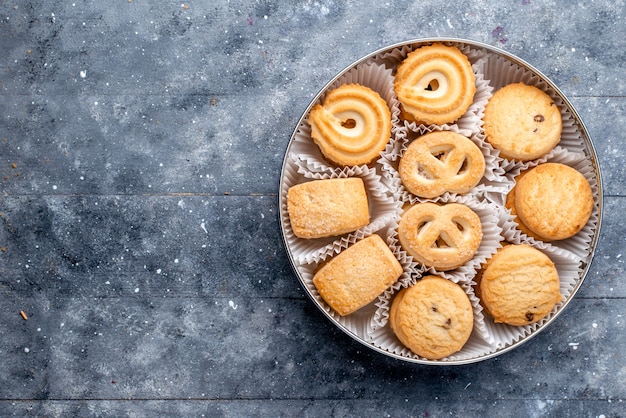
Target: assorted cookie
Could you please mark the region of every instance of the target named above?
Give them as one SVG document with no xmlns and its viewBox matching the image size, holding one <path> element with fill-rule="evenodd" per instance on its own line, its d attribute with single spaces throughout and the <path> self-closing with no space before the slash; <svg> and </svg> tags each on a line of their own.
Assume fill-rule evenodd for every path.
<svg viewBox="0 0 626 418">
<path fill-rule="evenodd" d="M 447 192 L 463 194 L 473 189 L 483 177 L 485 169 L 485 159 L 479 147 L 467 137 L 452 131 L 435 131 L 419 137 L 410 143 L 400 160 L 398 172 L 403 184 L 410 192 L 419 197 L 428 198 L 434 198 Z"/>
<path fill-rule="evenodd" d="M 328 92 L 322 104 L 316 104 L 311 110 L 308 120 L 311 126 L 311 137 L 319 147 L 324 156 L 337 165 L 342 166 L 368 164 L 378 157 L 390 139 L 391 133 L 391 114 L 386 102 L 378 93 L 368 87 L 356 84 L 346 84 Z"/>
<path fill-rule="evenodd" d="M 468 58 L 457 48 L 453 46 L 446 46 L 440 43 L 435 44 L 420 47 L 408 54 L 406 58 L 398 65 L 394 83 L 395 92 L 402 105 L 402 109 L 407 119 L 426 124 L 443 124 L 452 123 L 464 115 L 472 103 L 476 91 L 474 71 Z"/>
<path fill-rule="evenodd" d="M 414 353 L 427 359 L 436 360 L 447 357 L 461 350 L 471 335 L 473 328 L 473 307 L 465 291 L 457 284 L 437 276 L 425 276 L 414 285 L 399 291 L 392 303 L 389 315 L 389 323 L 391 328 L 400 341 Z"/>
<path fill-rule="evenodd" d="M 557 269 L 549 257 L 539 250 L 526 244 L 507 245 L 500 249 L 486 264 L 479 277 L 477 288 L 477 294 L 484 308 L 491 316 L 495 322 L 518 326 L 532 324 L 544 318 L 562 299 L 559 276 Z"/>
<path fill-rule="evenodd" d="M 443 271 L 451 270 L 459 267 L 474 257 L 482 240 L 482 226 L 479 216 L 467 206 L 459 203 L 448 203 L 440 205 L 433 203 L 426 202 L 414 205 L 403 213 L 398 225 L 398 237 L 403 248 L 418 261 L 427 266 Z"/>
<path fill-rule="evenodd" d="M 295 185 L 288 190 L 287 197 L 287 210 L 294 235 L 299 238 L 310 239 L 341 235 L 347 233 L 352 232 L 368 224 L 370 219 L 368 197 L 363 180 L 357 177 L 316 180 Z"/>
<path fill-rule="evenodd" d="M 352 313 L 375 300 L 381 293 L 397 280 L 403 272 L 403 268 L 388 246 L 379 235 L 373 234 L 359 241 L 340 253 L 322 266 L 314 276 L 313 282 L 320 295 L 339 315 L 344 316 Z"/>
<path fill-rule="evenodd" d="M 500 155 L 505 158 L 526 161 L 540 158 L 552 150 L 561 139 L 562 125 L 561 111 L 550 96 L 539 88 L 519 82 L 506 85 L 495 92 L 485 107 L 484 114 L 484 130 L 487 140 L 492 146 L 500 151 Z"/>
<path fill-rule="evenodd" d="M 523 230 L 529 231 L 529 235 L 545 241 L 551 241 L 567 239 L 578 233 L 588 223 L 594 204 L 593 194 L 590 184 L 582 174 L 569 166 L 559 163 L 544 163 L 530 169 L 517 179 L 512 199 L 509 200 L 509 206 L 515 209 L 516 219 Z"/>
<path fill-rule="evenodd" d="M 539 325 L 567 295 L 570 270 L 559 276 L 559 262 L 579 266 L 576 251 L 549 246 L 569 241 L 593 222 L 594 190 L 585 173 L 567 164 L 549 161 L 564 134 L 562 109 L 547 91 L 529 82 L 509 82 L 493 90 L 480 72 L 479 59 L 456 46 L 438 43 L 395 51 L 381 59 L 384 68 L 363 68 L 328 90 L 311 109 L 300 141 L 307 156 L 297 156 L 299 174 L 305 176 L 286 188 L 287 224 L 296 239 L 308 242 L 300 248 L 324 245 L 309 267 L 311 288 L 340 322 L 368 306 L 382 318 L 373 322 L 372 331 L 388 328 L 399 346 L 385 333 L 386 349 L 405 355 L 432 360 L 451 358 L 463 350 L 470 337 L 485 340 L 486 351 L 497 349 L 488 335 L 493 326 L 525 327 Z M 391 209 L 390 221 L 382 227 L 370 228 L 373 192 L 386 194 L 401 204 Z M 362 166 L 381 171 L 381 180 L 367 190 L 354 167 Z M 495 220 L 478 215 L 477 209 L 493 212 Z M 378 78 L 388 80 L 371 86 Z"/>
</svg>

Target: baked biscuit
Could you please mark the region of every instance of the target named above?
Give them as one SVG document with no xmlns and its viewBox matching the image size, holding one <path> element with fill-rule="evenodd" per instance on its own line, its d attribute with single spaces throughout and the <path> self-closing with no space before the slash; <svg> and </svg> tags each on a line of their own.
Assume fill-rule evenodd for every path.
<svg viewBox="0 0 626 418">
<path fill-rule="evenodd" d="M 391 135 L 391 113 L 385 100 L 376 92 L 368 87 L 357 84 L 345 84 L 327 93 L 322 104 L 317 104 L 312 108 L 308 120 L 311 127 L 311 136 L 325 157 L 335 164 L 342 166 L 369 164 L 378 157 L 390 139 Z"/>
<path fill-rule="evenodd" d="M 524 225 L 517 214 L 517 211 L 515 205 L 515 193 L 516 187 L 514 186 L 509 192 L 506 196 L 505 201 L 505 206 L 509 211 L 514 218 L 514 220 L 517 224 L 520 231 L 528 236 L 533 237 L 537 239 L 542 239 L 537 236 Z M 525 170 L 517 176 L 515 180 L 517 182 L 525 172 Z"/>
<path fill-rule="evenodd" d="M 479 216 L 468 207 L 462 204 L 452 203 L 441 205 L 433 203 L 418 203 L 406 211 L 399 220 L 398 237 L 403 248 L 417 261 L 428 267 L 433 267 L 441 271 L 451 270 L 461 266 L 475 255 L 482 241 L 482 225 Z"/>
<path fill-rule="evenodd" d="M 523 83 L 513 83 L 505 86 L 495 92 L 486 105 L 484 112 L 484 132 L 487 140 L 492 146 L 500 151 L 500 155 L 505 158 L 525 161 L 539 158 L 553 149 L 560 140 L 562 129 L 562 120 L 560 110 L 548 94 L 537 88 Z"/>
<path fill-rule="evenodd" d="M 451 131 L 435 131 L 422 136 L 411 142 L 403 154 L 399 164 L 399 174 L 404 185 L 409 191 L 417 196 L 427 198 L 434 198 L 446 192 L 463 194 L 475 187 L 483 176 L 485 169 L 485 161 L 482 153 L 478 146 L 465 136 Z"/>
<path fill-rule="evenodd" d="M 527 171 L 525 175 L 518 179 L 515 189 L 515 206 L 517 214 L 523 224 L 535 235 L 541 239 L 548 241 L 565 239 L 571 237 L 580 231 L 586 224 L 590 217 L 594 203 L 592 190 L 588 182 L 583 175 L 576 170 L 566 165 L 558 163 L 543 163 Z"/>
<path fill-rule="evenodd" d="M 313 282 L 320 295 L 332 309 L 342 316 L 348 315 L 370 303 L 399 278 L 404 270 L 389 248 L 380 236 L 375 234 L 357 242 L 334 257 L 320 268 L 313 278 Z"/>
<path fill-rule="evenodd" d="M 456 47 L 435 43 L 428 46 L 423 46 L 409 53 L 397 68 L 394 84 L 394 88 L 398 98 L 402 105 L 403 113 L 413 121 L 426 124 L 442 124 L 454 122 L 464 114 L 472 103 L 476 90 L 474 73 L 468 58 Z"/>
<path fill-rule="evenodd" d="M 390 309 L 389 322 L 392 330 L 401 342 L 415 354 L 428 359 L 435 360 L 450 356 L 461 349 L 470 337 L 473 327 L 473 311 L 471 303 L 466 293 L 459 285 L 440 277 L 434 276 L 428 276 L 423 278 L 411 287 L 401 290 L 394 299 Z"/>
<path fill-rule="evenodd" d="M 477 285 L 477 293 L 486 312 L 491 315 L 495 322 L 518 326 L 534 323 L 544 318 L 562 298 L 560 291 L 560 284 L 558 272 L 550 258 L 539 250 L 526 244 L 507 245 L 500 249 L 487 263 L 483 270 Z"/>
<path fill-rule="evenodd" d="M 368 199 L 363 180 L 357 177 L 341 178 L 317 180 L 298 184 L 289 188 L 287 195 L 287 210 L 294 235 L 300 238 L 317 238 L 340 235 L 345 233 L 352 232 L 368 224 L 370 216 Z"/>
</svg>

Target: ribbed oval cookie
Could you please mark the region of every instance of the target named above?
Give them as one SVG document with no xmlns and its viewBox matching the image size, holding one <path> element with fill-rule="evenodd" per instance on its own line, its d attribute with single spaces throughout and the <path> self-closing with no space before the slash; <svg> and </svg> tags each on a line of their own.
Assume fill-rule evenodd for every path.
<svg viewBox="0 0 626 418">
<path fill-rule="evenodd" d="M 476 91 L 475 76 L 468 58 L 456 47 L 435 43 L 428 46 L 423 46 L 408 54 L 405 60 L 398 66 L 394 84 L 395 90 L 404 112 L 413 121 L 428 124 L 439 124 L 452 123 L 464 114 L 472 103 Z"/>
<path fill-rule="evenodd" d="M 312 108 L 308 121 L 311 126 L 311 136 L 325 157 L 336 164 L 342 166 L 368 164 L 378 157 L 380 153 L 385 147 L 391 136 L 391 113 L 385 100 L 376 92 L 368 87 L 357 84 L 345 84 L 329 92 L 321 105 L 317 104 Z"/>
</svg>

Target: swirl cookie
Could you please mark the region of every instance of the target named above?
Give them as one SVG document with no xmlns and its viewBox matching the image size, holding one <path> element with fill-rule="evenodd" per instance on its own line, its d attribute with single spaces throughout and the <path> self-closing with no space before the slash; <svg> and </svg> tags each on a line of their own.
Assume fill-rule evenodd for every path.
<svg viewBox="0 0 626 418">
<path fill-rule="evenodd" d="M 367 87 L 356 84 L 346 84 L 328 92 L 322 104 L 317 104 L 312 108 L 308 121 L 311 126 L 311 136 L 325 157 L 334 163 L 341 166 L 368 164 L 378 157 L 380 153 L 385 147 L 391 136 L 391 113 L 385 100 L 381 98 L 379 94 Z"/>
<path fill-rule="evenodd" d="M 450 203 L 442 205 L 431 203 L 418 203 L 405 212 L 399 221 L 398 236 L 402 247 L 417 261 L 429 267 L 433 267 L 442 271 L 451 270 L 461 266 L 475 255 L 482 241 L 482 226 L 479 216 L 468 207 L 457 203 Z"/>
<path fill-rule="evenodd" d="M 363 180 L 357 177 L 316 180 L 298 184 L 291 187 L 287 193 L 287 206 L 290 222 L 293 232 L 296 237 L 309 239 L 335 236 L 354 231 L 369 224 L 370 215 L 368 199 Z"/>
<path fill-rule="evenodd" d="M 590 218 L 594 203 L 592 190 L 587 180 L 580 172 L 566 165 L 558 163 L 543 163 L 529 170 L 517 180 L 515 187 L 514 202 L 517 215 L 523 225 L 527 228 L 536 236 L 543 240 L 549 241 L 566 239 L 578 233 L 586 224 Z"/>
<path fill-rule="evenodd" d="M 463 115 L 472 103 L 476 91 L 475 78 L 469 59 L 457 48 L 436 43 L 429 46 L 423 46 L 410 53 L 397 68 L 394 85 L 395 90 L 404 112 L 414 121 L 427 124 L 437 124 L 452 123 Z"/>
<path fill-rule="evenodd" d="M 514 83 L 503 87 L 494 93 L 485 107 L 483 120 L 486 139 L 493 147 L 500 150 L 501 157 L 523 161 L 537 159 L 552 150 L 560 140 L 562 129 L 562 120 L 560 110 L 549 95 L 537 88 L 523 83 Z"/>
<path fill-rule="evenodd" d="M 545 317 L 562 298 L 558 272 L 554 264 L 549 257 L 537 249 L 526 244 L 508 245 L 500 249 L 487 263 L 478 281 L 477 293 L 485 309 L 493 318 L 495 322 L 518 326 L 525 325 L 536 322 Z"/>
<path fill-rule="evenodd" d="M 447 192 L 460 193 L 466 193 L 476 186 L 485 173 L 485 161 L 481 150 L 471 140 L 460 134 L 449 131 L 436 131 L 422 136 L 412 142 L 403 154 L 399 164 L 399 174 L 404 185 L 409 191 L 417 196 L 427 198 L 433 198 Z"/>
<path fill-rule="evenodd" d="M 473 311 L 470 300 L 464 290 L 457 284 L 445 279 L 434 276 L 427 276 L 408 288 L 401 290 L 394 299 L 391 306 L 389 318 L 390 327 L 402 344 L 416 354 L 425 358 L 434 360 L 447 357 L 462 349 L 469 338 L 473 328 Z"/>
<path fill-rule="evenodd" d="M 344 316 L 352 313 L 370 303 L 399 278 L 403 271 L 402 267 L 390 249 L 380 236 L 375 234 L 359 241 L 337 255 L 321 267 L 314 276 L 313 282 L 321 297 L 340 315 Z"/>
</svg>

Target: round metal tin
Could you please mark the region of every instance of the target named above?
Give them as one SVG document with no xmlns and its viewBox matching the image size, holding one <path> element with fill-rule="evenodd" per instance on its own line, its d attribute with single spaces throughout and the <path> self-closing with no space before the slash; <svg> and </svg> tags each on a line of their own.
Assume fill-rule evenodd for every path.
<svg viewBox="0 0 626 418">
<path fill-rule="evenodd" d="M 593 143 L 579 114 L 571 103 L 556 85 L 538 70 L 530 64 L 512 54 L 487 44 L 458 38 L 426 38 L 410 40 L 381 48 L 357 60 L 338 74 L 324 86 L 305 109 L 293 132 L 283 161 L 279 191 L 280 225 L 287 253 L 296 276 L 311 300 L 330 321 L 351 337 L 371 349 L 396 359 L 415 363 L 435 365 L 457 365 L 473 363 L 495 357 L 518 347 L 551 325 L 559 315 L 573 299 L 587 275 L 599 236 L 603 209 L 601 172 Z M 289 185 L 285 179 L 287 171 L 294 171 L 294 161 L 289 157 L 293 150 L 296 136 L 306 124 L 306 119 L 312 107 L 321 100 L 327 91 L 348 72 L 376 57 L 404 48 L 415 48 L 433 43 L 440 42 L 482 51 L 490 56 L 497 57 L 522 68 L 541 80 L 559 97 L 574 121 L 573 125 L 582 140 L 585 154 L 592 167 L 591 175 L 596 185 L 597 194 L 595 198 L 594 213 L 594 220 L 587 253 L 579 262 L 579 275 L 563 302 L 557 306 L 551 316 L 539 326 L 526 332 L 512 343 L 496 345 L 490 350 L 478 356 L 463 358 L 455 358 L 439 360 L 430 360 L 392 351 L 380 346 L 368 335 L 370 319 L 377 307 L 374 303 L 351 315 L 351 319 L 339 321 L 325 302 L 312 289 L 310 281 L 311 272 L 315 269 L 315 262 L 305 263 L 295 258 L 293 237 L 286 234 L 288 219 L 286 196 Z"/>
</svg>

